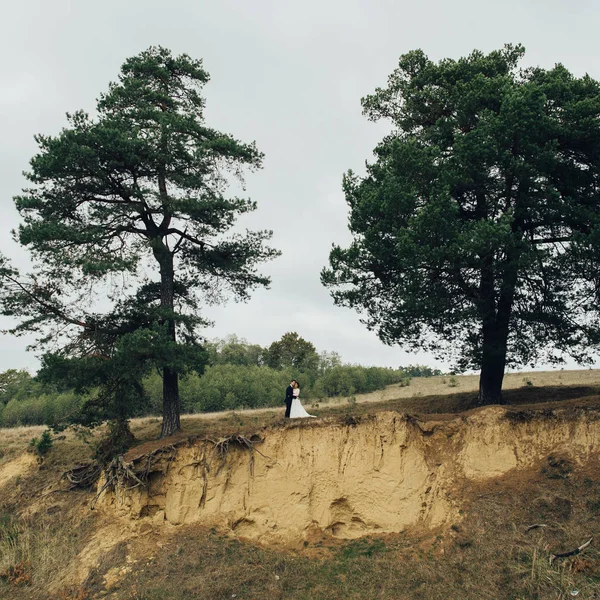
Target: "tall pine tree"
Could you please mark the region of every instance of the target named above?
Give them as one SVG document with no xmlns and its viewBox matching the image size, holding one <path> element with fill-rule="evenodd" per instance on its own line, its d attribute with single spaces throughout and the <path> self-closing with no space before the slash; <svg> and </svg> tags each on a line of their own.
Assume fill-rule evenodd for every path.
<svg viewBox="0 0 600 600">
<path fill-rule="evenodd" d="M 363 99 L 364 112 L 371 120 L 389 119 L 393 129 L 376 148 L 374 162 L 368 165 L 365 178 L 349 172 L 343 181 L 354 242 L 347 248 L 334 247 L 321 278 L 338 304 L 358 309 L 384 342 L 432 350 L 444 357 L 453 352 L 459 369 L 480 369 L 480 403 L 499 403 L 506 365 L 534 364 L 539 360 L 560 361 L 568 354 L 583 362 L 590 357 L 600 340 L 600 83 L 587 76 L 576 78 L 561 64 L 550 70 L 518 68 L 525 49 L 511 46 L 486 55 L 476 50 L 468 57 L 434 63 L 419 50 L 403 55 L 384 88 Z"/>
<path fill-rule="evenodd" d="M 220 302 L 231 296 L 244 300 L 256 286 L 268 286 L 270 279 L 257 273 L 257 265 L 280 254 L 265 244 L 271 231 L 232 231 L 238 217 L 256 209 L 256 203 L 246 198 L 225 196 L 231 175 L 241 181 L 243 169 L 260 169 L 262 158 L 254 143 L 247 144 L 207 126 L 204 122 L 202 88 L 209 78 L 200 61 L 185 55 L 174 57 L 168 49 L 154 47 L 124 62 L 119 78 L 99 99 L 95 118 L 81 111 L 68 116 L 68 126 L 57 136 L 38 135 L 39 152 L 31 161 L 31 171 L 26 175 L 33 186 L 14 200 L 23 220 L 17 234 L 19 242 L 30 250 L 36 266 L 31 278 L 25 280 L 5 262 L 0 271 L 4 278 L 4 313 L 22 318 L 14 332 L 44 331 L 41 341 L 61 344 L 60 354 L 71 359 L 122 359 L 127 349 L 139 364 L 155 364 L 163 370 L 163 437 L 180 429 L 179 373 L 198 362 L 198 327 L 206 323 L 197 315 L 201 301 Z M 106 305 L 106 292 L 115 295 L 119 286 L 118 299 L 105 311 L 96 307 Z"/>
</svg>

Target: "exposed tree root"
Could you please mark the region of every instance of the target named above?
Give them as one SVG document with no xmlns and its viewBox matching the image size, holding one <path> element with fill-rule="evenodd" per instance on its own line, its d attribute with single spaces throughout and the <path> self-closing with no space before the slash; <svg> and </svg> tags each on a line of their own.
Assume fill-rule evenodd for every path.
<svg viewBox="0 0 600 600">
<path fill-rule="evenodd" d="M 62 477 L 67 479 L 71 485 L 69 486 L 68 490 L 79 489 L 83 489 L 90 490 L 97 482 L 102 469 L 96 461 L 75 466 L 64 473 Z"/>
<path fill-rule="evenodd" d="M 555 554 L 551 554 L 549 559 L 550 565 L 556 558 L 563 558 L 576 555 L 581 552 L 591 544 L 593 537 L 590 537 L 589 540 L 577 548 L 573 550 L 563 553 Z"/>
<path fill-rule="evenodd" d="M 148 453 L 137 457 L 128 463 L 121 454 L 113 459 L 104 470 L 105 482 L 92 501 L 91 506 L 92 510 L 103 492 L 111 489 L 119 500 L 119 492 L 127 491 L 141 486 L 147 488 L 149 475 L 154 471 L 153 467 L 158 462 L 166 460 L 166 466 L 159 469 L 166 475 L 177 453 L 177 445 L 167 445 Z M 257 437 L 249 438 L 238 434 L 216 440 L 212 439 L 204 439 L 200 441 L 212 444 L 217 457 L 223 464 L 228 453 L 232 447 L 241 448 L 250 452 L 250 471 L 253 472 L 255 451 L 265 458 L 269 458 L 256 449 L 255 445 L 263 440 Z M 202 459 L 185 466 L 202 466 L 204 478 L 207 482 L 207 475 L 210 470 L 210 464 L 206 457 L 203 453 Z M 200 501 L 202 505 L 205 494 L 205 489 Z M 71 475 L 75 480 L 77 475 Z M 93 465 L 85 465 L 90 468 Z M 100 470 L 98 466 L 98 475 Z"/>
</svg>

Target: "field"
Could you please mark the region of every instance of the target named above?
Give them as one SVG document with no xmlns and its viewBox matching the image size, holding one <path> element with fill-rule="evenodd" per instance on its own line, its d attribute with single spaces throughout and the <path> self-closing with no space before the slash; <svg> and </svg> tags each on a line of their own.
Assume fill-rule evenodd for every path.
<svg viewBox="0 0 600 600">
<path fill-rule="evenodd" d="M 126 540 L 112 544 L 123 535 L 123 524 L 112 522 L 111 515 L 88 510 L 95 492 L 68 491 L 60 476 L 73 465 L 88 458 L 101 432 L 68 431 L 58 437 L 46 459 L 41 463 L 28 450 L 29 440 L 44 431 L 42 427 L 0 430 L 0 598 L 18 600 L 43 598 L 68 599 L 112 598 L 138 600 L 228 599 L 359 599 L 535 599 L 600 598 L 600 554 L 595 543 L 600 524 L 600 476 L 596 461 L 586 464 L 550 459 L 530 470 L 512 473 L 485 483 L 466 482 L 460 491 L 463 497 L 462 520 L 439 530 L 412 528 L 401 533 L 346 541 L 322 534 L 290 547 L 269 547 L 238 539 L 228 533 L 193 525 L 175 527 L 148 522 L 131 524 Z M 393 410 L 437 419 L 475 409 L 477 377 L 413 379 L 408 387 L 391 386 L 380 392 L 306 408 L 321 417 L 354 417 L 382 410 Z M 508 374 L 505 389 L 509 408 L 534 419 L 558 406 L 570 406 L 579 411 L 600 408 L 600 370 Z M 195 435 L 216 437 L 236 432 L 250 433 L 267 426 L 282 426 L 283 408 L 183 417 L 184 436 Z M 152 448 L 160 422 L 154 418 L 136 420 L 131 426 L 139 442 Z M 80 582 L 75 583 L 88 558 L 80 553 L 95 539 L 108 550 Z M 550 554 L 572 550 L 593 536 L 592 544 L 581 554 L 550 562 Z"/>
<path fill-rule="evenodd" d="M 478 384 L 478 375 L 440 376 L 426 378 L 413 378 L 408 386 L 392 385 L 382 390 L 353 397 L 338 397 L 325 402 L 318 401 L 305 403 L 310 413 L 323 417 L 338 414 L 358 414 L 388 409 L 406 412 L 442 414 L 461 412 L 475 407 Z M 508 373 L 504 381 L 504 396 L 507 403 L 513 405 L 588 397 L 600 394 L 600 369 L 588 370 Z M 219 413 L 207 413 L 182 416 L 183 435 L 226 434 L 239 429 L 248 432 L 282 421 L 285 406 L 282 400 L 282 407 L 278 409 L 267 408 Z M 147 417 L 132 421 L 132 428 L 137 438 L 144 441 L 156 438 L 160 430 L 158 417 Z"/>
</svg>

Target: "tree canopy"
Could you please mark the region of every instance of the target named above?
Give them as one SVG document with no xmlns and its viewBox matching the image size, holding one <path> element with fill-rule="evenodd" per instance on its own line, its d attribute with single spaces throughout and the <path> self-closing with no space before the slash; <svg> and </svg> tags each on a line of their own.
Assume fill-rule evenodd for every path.
<svg viewBox="0 0 600 600">
<path fill-rule="evenodd" d="M 383 342 L 434 351 L 439 357 L 453 356 L 458 369 L 480 369 L 480 403 L 499 402 L 505 365 L 535 364 L 539 360 L 560 362 L 567 354 L 582 362 L 588 360 L 600 342 L 600 84 L 587 75 L 578 78 L 560 64 L 549 70 L 538 68 L 519 69 L 524 47 L 508 45 L 487 55 L 477 51 L 464 58 L 433 63 L 420 49 L 402 56 L 387 85 L 361 100 L 365 115 L 372 120 L 388 120 L 394 129 L 375 148 L 375 156 L 363 178 L 349 170 L 342 183 L 350 213 L 349 227 L 354 239 L 348 248 L 334 246 L 322 278 L 337 304 L 357 309 L 368 327 L 377 331 Z"/>
<path fill-rule="evenodd" d="M 75 371 L 87 370 L 89 380 L 98 381 L 111 372 L 112 389 L 140 389 L 139 380 L 152 365 L 161 369 L 163 380 L 163 437 L 179 429 L 178 375 L 190 368 L 201 369 L 204 361 L 199 328 L 208 324 L 199 314 L 202 303 L 223 301 L 230 297 L 245 300 L 256 286 L 268 286 L 269 278 L 257 273 L 257 265 L 278 255 L 277 251 L 265 245 L 271 231 L 242 231 L 235 225 L 239 216 L 257 209 L 255 201 L 225 194 L 233 176 L 243 185 L 242 172 L 260 168 L 263 157 L 254 144 L 243 143 L 204 124 L 202 87 L 210 79 L 201 62 L 184 55 L 174 57 L 168 49 L 153 47 L 125 61 L 118 80 L 100 97 L 94 117 L 80 111 L 67 115 L 68 126 L 56 136 L 37 135 L 39 151 L 32 159 L 28 178 L 32 185 L 14 200 L 23 220 L 17 233 L 18 241 L 30 250 L 36 267 L 29 278 L 21 276 L 4 259 L 0 271 L 3 278 L 3 313 L 22 319 L 12 332 L 39 331 L 40 342 L 58 345 L 58 358 L 79 361 Z M 64 360 L 50 362 L 64 371 Z"/>
<path fill-rule="evenodd" d="M 265 363 L 270 367 L 274 369 L 283 369 L 288 368 L 303 371 L 313 370 L 317 368 L 319 363 L 319 356 L 314 345 L 300 336 L 295 332 L 288 332 L 283 335 L 281 339 L 271 344 L 265 352 Z"/>
</svg>

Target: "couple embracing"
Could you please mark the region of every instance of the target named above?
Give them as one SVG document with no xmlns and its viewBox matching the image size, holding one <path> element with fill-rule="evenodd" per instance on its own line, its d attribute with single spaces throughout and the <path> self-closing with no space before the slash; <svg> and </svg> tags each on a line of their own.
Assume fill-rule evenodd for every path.
<svg viewBox="0 0 600 600">
<path fill-rule="evenodd" d="M 299 396 L 300 390 L 298 382 L 296 380 L 292 380 L 286 390 L 285 403 L 286 405 L 285 418 L 302 418 L 311 417 L 315 418 L 317 417 L 306 412 L 300 401 Z"/>
</svg>

